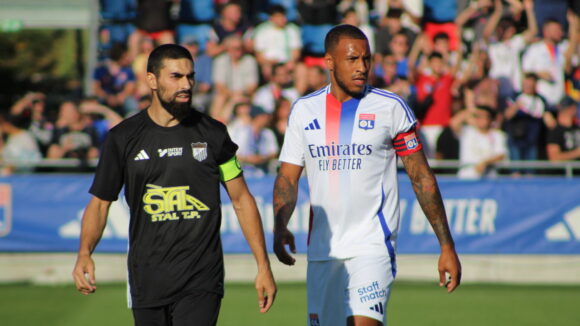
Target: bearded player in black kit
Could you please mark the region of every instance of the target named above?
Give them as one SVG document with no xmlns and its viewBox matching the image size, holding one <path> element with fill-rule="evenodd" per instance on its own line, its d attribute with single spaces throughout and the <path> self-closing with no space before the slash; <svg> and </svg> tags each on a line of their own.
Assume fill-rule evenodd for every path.
<svg viewBox="0 0 580 326">
<path fill-rule="evenodd" d="M 224 125 L 194 110 L 190 106 L 194 81 L 193 61 L 189 52 L 179 45 L 167 44 L 154 49 L 149 58 L 147 68 L 147 80 L 153 94 L 153 102 L 149 108 L 124 121 L 110 131 L 105 142 L 90 192 L 93 196 L 86 208 L 83 218 L 79 251 L 73 275 L 77 290 L 86 295 L 96 291 L 95 266 L 91 256 L 105 228 L 109 208 L 124 185 L 126 199 L 130 209 L 129 242 L 128 260 L 130 303 L 136 325 L 216 325 L 223 291 L 224 274 L 223 257 L 219 231 L 221 222 L 220 195 L 220 182 L 224 185 L 231 200 L 242 229 L 256 260 L 258 268 L 256 284 L 260 312 L 267 312 L 274 301 L 276 288 L 266 251 L 261 219 L 254 199 L 248 189 L 235 155 L 238 146 L 231 141 Z"/>
</svg>

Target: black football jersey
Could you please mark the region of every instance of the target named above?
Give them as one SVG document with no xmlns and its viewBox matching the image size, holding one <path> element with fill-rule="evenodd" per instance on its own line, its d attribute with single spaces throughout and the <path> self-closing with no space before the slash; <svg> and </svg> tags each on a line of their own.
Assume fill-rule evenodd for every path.
<svg viewBox="0 0 580 326">
<path fill-rule="evenodd" d="M 174 127 L 162 127 L 153 122 L 147 112 L 143 111 L 121 123 L 110 131 L 105 142 L 90 193 L 103 200 L 114 201 L 123 186 L 130 213 L 128 265 L 131 302 L 132 308 L 143 308 L 168 304 L 185 294 L 202 291 L 218 293 L 223 296 L 223 258 L 219 231 L 221 223 L 220 196 L 220 165 L 232 160 L 238 147 L 231 141 L 225 126 L 203 114 L 193 111 L 190 116 Z"/>
</svg>

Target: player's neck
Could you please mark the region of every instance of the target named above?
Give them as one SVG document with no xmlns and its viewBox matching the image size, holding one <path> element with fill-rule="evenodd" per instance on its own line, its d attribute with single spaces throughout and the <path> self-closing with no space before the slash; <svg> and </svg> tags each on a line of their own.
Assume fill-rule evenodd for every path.
<svg viewBox="0 0 580 326">
<path fill-rule="evenodd" d="M 354 96 L 350 94 L 345 91 L 335 82 L 332 82 L 330 88 L 330 92 L 334 97 L 336 99 L 340 102 L 342 103 L 347 101 L 353 98 Z"/>
<path fill-rule="evenodd" d="M 177 125 L 181 122 L 168 112 L 156 98 L 152 102 L 151 106 L 147 109 L 147 113 L 153 122 L 162 127 L 172 127 Z"/>
</svg>

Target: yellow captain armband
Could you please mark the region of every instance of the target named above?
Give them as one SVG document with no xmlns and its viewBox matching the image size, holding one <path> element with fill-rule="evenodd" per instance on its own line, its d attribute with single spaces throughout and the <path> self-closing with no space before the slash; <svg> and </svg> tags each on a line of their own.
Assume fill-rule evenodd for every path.
<svg viewBox="0 0 580 326">
<path fill-rule="evenodd" d="M 233 156 L 232 158 L 225 163 L 221 164 L 219 167 L 220 173 L 220 177 L 221 181 L 225 182 L 233 179 L 239 176 L 242 172 L 242 170 L 239 162 L 236 157 L 237 156 Z"/>
</svg>

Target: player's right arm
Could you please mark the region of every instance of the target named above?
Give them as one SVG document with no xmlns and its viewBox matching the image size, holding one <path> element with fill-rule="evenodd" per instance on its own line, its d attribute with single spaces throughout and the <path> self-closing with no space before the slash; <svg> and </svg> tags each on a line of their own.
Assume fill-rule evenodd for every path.
<svg viewBox="0 0 580 326">
<path fill-rule="evenodd" d="M 275 224 L 274 225 L 274 251 L 279 261 L 287 265 L 294 265 L 295 259 L 286 251 L 286 245 L 288 245 L 291 252 L 296 254 L 296 250 L 293 233 L 287 227 L 289 221 L 295 208 L 298 194 L 298 184 L 303 167 L 298 165 L 282 162 L 280 169 L 275 182 L 273 195 Z"/>
<path fill-rule="evenodd" d="M 106 225 L 108 210 L 112 202 L 93 196 L 86 208 L 83 214 L 79 248 L 76 263 L 72 274 L 77 290 L 85 295 L 95 292 L 96 288 L 95 269 L 94 261 L 92 260 L 91 255 L 99 241 Z"/>
</svg>

